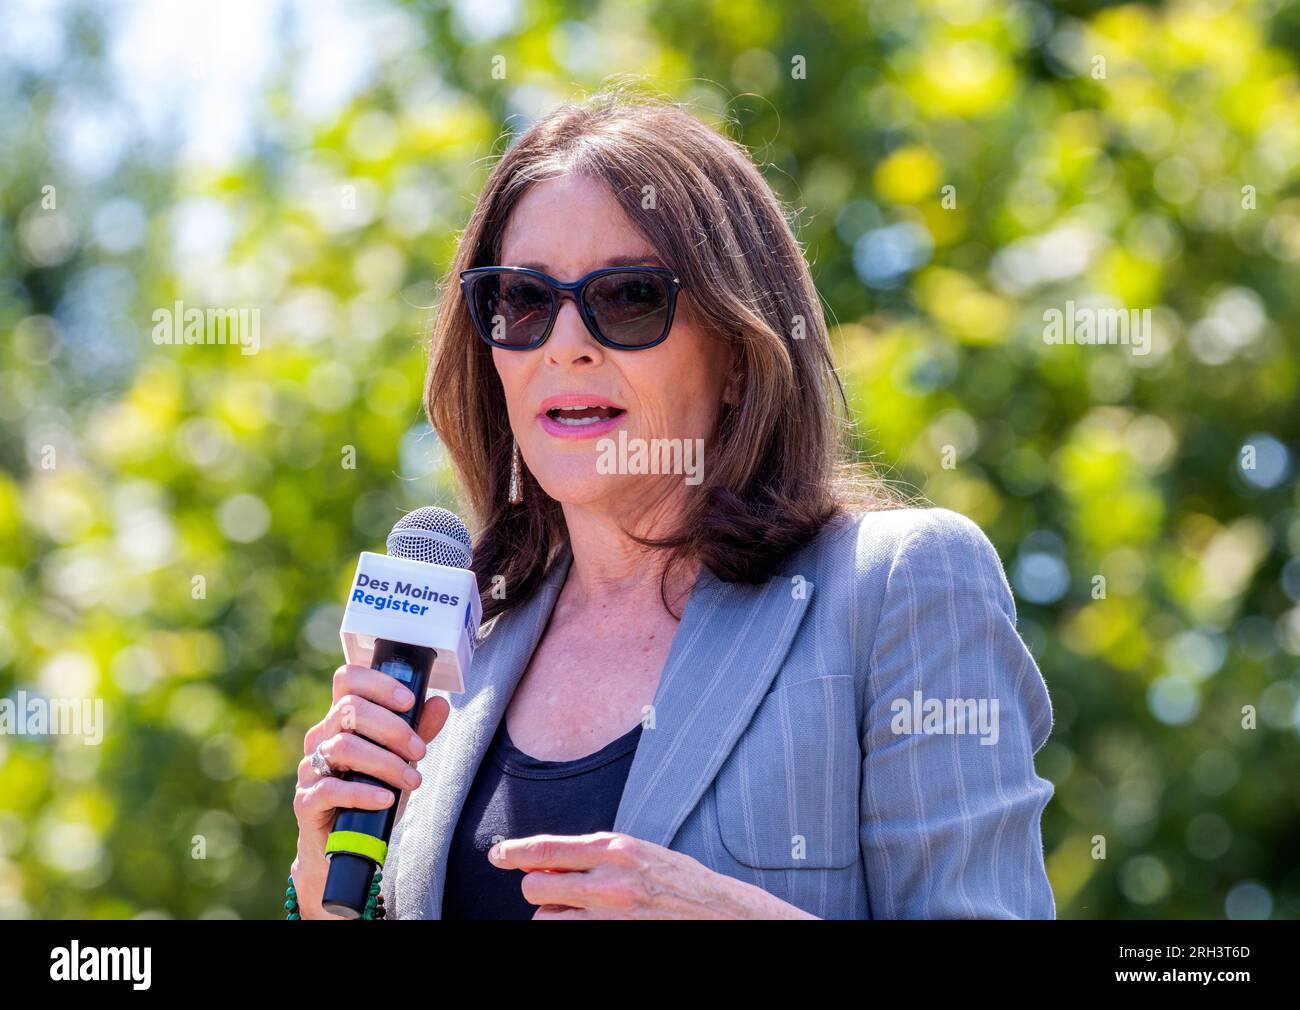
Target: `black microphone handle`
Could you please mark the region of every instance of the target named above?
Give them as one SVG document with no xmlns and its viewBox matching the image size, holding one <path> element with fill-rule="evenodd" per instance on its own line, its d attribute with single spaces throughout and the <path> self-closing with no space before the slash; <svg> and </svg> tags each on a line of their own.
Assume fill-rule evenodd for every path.
<svg viewBox="0 0 1300 1010">
<path fill-rule="evenodd" d="M 374 874 L 381 864 L 372 856 L 339 849 L 329 853 L 329 867 L 321 902 L 328 913 L 359 919 L 365 908 Z M 395 713 L 413 729 L 417 726 L 423 707 L 429 678 L 437 653 L 431 648 L 376 639 L 370 667 L 394 678 L 412 691 L 416 701 L 406 712 Z M 331 832 L 331 839 L 343 831 L 381 840 L 385 850 L 395 822 L 401 790 L 369 774 L 348 770 L 339 774 L 344 780 L 364 783 L 387 789 L 394 797 L 393 804 L 381 810 L 340 809 Z"/>
</svg>

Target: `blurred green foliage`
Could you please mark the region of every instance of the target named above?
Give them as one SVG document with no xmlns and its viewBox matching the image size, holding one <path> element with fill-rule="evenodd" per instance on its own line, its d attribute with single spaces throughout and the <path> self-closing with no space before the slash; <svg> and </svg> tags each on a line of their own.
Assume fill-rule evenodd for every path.
<svg viewBox="0 0 1300 1010">
<path fill-rule="evenodd" d="M 458 507 L 448 466 L 422 416 L 423 334 L 456 238 L 495 154 L 541 110 L 628 72 L 730 125 L 793 211 L 825 302 L 859 427 L 858 448 L 933 502 L 971 515 L 995 540 L 1016 590 L 1021 628 L 1051 687 L 1057 724 L 1038 767 L 1057 787 L 1043 821 L 1046 857 L 1061 917 L 1300 917 L 1300 513 L 1295 471 L 1300 320 L 1300 8 L 1294 3 L 1045 4 L 942 0 L 600 4 L 541 2 L 380 4 L 317 5 L 9 4 L 0 13 L 0 463 L 0 693 L 104 700 L 104 741 L 0 735 L 0 916 L 274 916 L 296 838 L 291 800 L 304 731 L 327 710 L 342 601 L 357 551 L 376 548 L 397 516 L 424 503 Z M 1152 310 L 1152 349 L 1046 344 L 1043 312 L 1067 303 Z M 260 349 L 155 344 L 156 311 L 184 305 L 260 309 Z"/>
</svg>

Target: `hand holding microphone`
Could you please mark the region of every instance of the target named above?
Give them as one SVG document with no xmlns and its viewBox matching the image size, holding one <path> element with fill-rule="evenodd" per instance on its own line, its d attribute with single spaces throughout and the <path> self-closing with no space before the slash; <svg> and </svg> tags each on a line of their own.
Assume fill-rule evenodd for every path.
<svg viewBox="0 0 1300 1010">
<path fill-rule="evenodd" d="M 326 913 L 321 905 L 329 864 L 325 851 L 329 833 L 341 809 L 379 810 L 396 809 L 393 790 L 332 774 L 322 777 L 312 766 L 311 756 L 319 750 L 333 770 L 350 769 L 360 771 L 402 791 L 419 785 L 419 772 L 408 762 L 418 759 L 443 726 L 451 709 L 446 700 L 435 696 L 424 707 L 414 735 L 401 715 L 413 705 L 413 696 L 407 690 L 400 701 L 395 698 L 393 678 L 363 666 L 343 665 L 334 673 L 332 705 L 324 718 L 307 732 L 304 741 L 304 759 L 300 762 L 294 808 L 299 826 L 298 850 L 292 873 L 303 918 L 350 918 Z"/>
<path fill-rule="evenodd" d="M 306 735 L 294 806 L 299 825 L 298 855 L 291 869 L 303 918 L 356 918 L 363 908 L 375 871 L 383 865 L 402 792 L 419 786 L 420 776 L 410 762 L 419 760 L 448 717 L 451 706 L 439 696 L 424 704 L 428 687 L 460 692 L 472 657 L 481 611 L 475 577 L 468 570 L 471 543 L 462 521 L 443 509 L 423 508 L 401 519 L 388 539 L 389 555 L 361 554 L 340 633 L 349 662 L 335 673 L 332 708 Z"/>
</svg>

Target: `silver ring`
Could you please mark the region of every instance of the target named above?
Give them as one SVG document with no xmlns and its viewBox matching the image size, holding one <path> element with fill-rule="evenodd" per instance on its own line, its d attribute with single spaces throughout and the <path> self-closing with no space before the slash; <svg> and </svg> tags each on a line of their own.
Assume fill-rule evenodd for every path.
<svg viewBox="0 0 1300 1010">
<path fill-rule="evenodd" d="M 310 759 L 311 766 L 314 772 L 322 778 L 336 775 L 336 773 L 329 763 L 327 758 L 322 753 L 319 745 L 312 753 Z"/>
</svg>

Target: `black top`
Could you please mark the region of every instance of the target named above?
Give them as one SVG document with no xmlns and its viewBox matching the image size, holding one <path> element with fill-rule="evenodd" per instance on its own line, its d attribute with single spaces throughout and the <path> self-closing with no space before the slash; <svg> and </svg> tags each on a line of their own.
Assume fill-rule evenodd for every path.
<svg viewBox="0 0 1300 1010">
<path fill-rule="evenodd" d="M 509 738 L 504 715 L 468 794 L 450 843 L 442 915 L 443 919 L 531 919 L 537 908 L 522 896 L 523 870 L 497 868 L 487 857 L 487 852 L 496 841 L 540 834 L 577 835 L 612 830 L 620 800 L 641 733 L 641 724 L 594 753 L 571 761 L 543 761 L 520 751 Z"/>
</svg>

